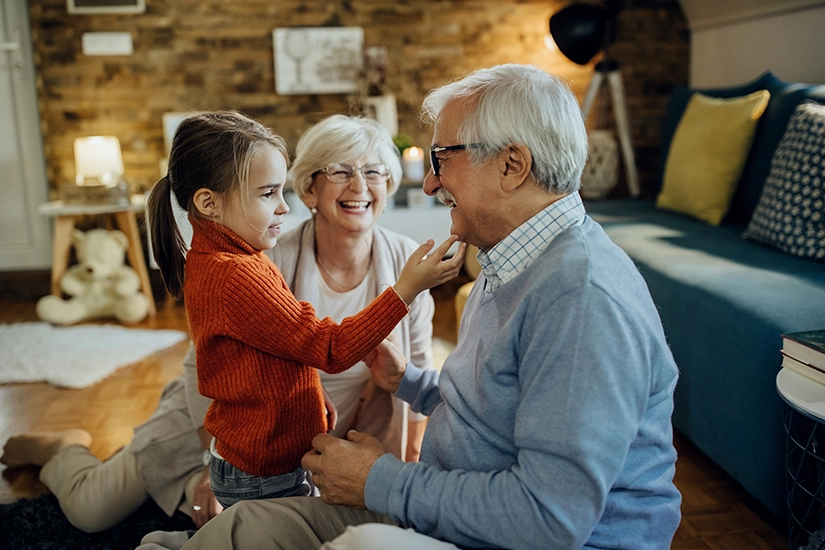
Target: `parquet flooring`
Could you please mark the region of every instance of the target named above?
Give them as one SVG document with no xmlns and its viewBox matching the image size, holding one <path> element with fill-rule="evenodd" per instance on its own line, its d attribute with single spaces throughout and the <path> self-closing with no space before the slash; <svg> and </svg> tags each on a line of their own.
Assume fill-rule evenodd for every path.
<svg viewBox="0 0 825 550">
<path fill-rule="evenodd" d="M 0 446 L 12 435 L 29 430 L 55 430 L 79 426 L 93 435 L 92 451 L 101 458 L 107 457 L 131 439 L 133 427 L 147 418 L 155 408 L 162 387 L 182 371 L 182 360 L 189 342 L 183 342 L 133 365 L 124 368 L 94 386 L 78 390 L 56 388 L 44 383 L 0 385 Z M 671 547 L 678 550 L 740 550 L 785 549 L 784 526 L 750 508 L 750 498 L 728 476 L 712 463 L 688 441 L 677 435 L 675 441 L 679 455 L 676 473 L 676 483 L 683 495 L 682 522 Z M 36 468 L 6 469 L 0 464 L 0 503 L 42 493 L 47 490 L 38 482 Z M 455 341 L 455 317 L 452 300 L 455 290 L 467 279 L 458 279 L 432 291 L 436 301 L 435 335 L 447 340 Z M 187 330 L 184 308 L 166 305 L 156 317 L 136 325 L 141 328 L 167 328 Z M 0 323 L 36 321 L 33 301 L 0 302 Z"/>
</svg>

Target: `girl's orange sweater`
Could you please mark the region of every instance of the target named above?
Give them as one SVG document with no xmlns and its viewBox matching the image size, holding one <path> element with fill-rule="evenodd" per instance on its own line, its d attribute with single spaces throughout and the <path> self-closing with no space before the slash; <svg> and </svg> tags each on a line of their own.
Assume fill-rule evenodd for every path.
<svg viewBox="0 0 825 550">
<path fill-rule="evenodd" d="M 345 319 L 338 325 L 328 318 L 318 320 L 310 303 L 296 301 L 276 266 L 261 251 L 255 250 L 225 226 L 206 220 L 192 220 L 194 234 L 186 262 L 184 293 L 192 340 L 196 348 L 199 393 L 214 399 L 203 425 L 215 437 L 217 451 L 232 465 L 252 475 L 271 476 L 286 473 L 299 466 L 302 456 L 311 449 L 311 439 L 327 430 L 321 385 L 316 368 L 332 374 L 344 371 L 362 359 L 387 336 L 408 311 L 407 306 L 390 287 L 358 314 Z"/>
</svg>

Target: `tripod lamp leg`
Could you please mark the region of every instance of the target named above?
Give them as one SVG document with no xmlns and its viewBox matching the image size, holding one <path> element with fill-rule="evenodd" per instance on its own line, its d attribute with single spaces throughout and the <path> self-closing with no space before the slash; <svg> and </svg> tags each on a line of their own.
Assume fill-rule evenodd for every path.
<svg viewBox="0 0 825 550">
<path fill-rule="evenodd" d="M 587 119 L 599 88 L 603 81 L 604 77 L 603 73 L 600 71 L 595 71 L 585 96 L 582 111 L 584 119 Z"/>
<path fill-rule="evenodd" d="M 632 146 L 629 122 L 626 108 L 623 81 L 620 70 L 609 71 L 607 76 L 610 87 L 616 121 L 625 167 L 629 191 L 632 197 L 637 197 L 640 193 L 640 189 L 633 148 Z"/>
</svg>

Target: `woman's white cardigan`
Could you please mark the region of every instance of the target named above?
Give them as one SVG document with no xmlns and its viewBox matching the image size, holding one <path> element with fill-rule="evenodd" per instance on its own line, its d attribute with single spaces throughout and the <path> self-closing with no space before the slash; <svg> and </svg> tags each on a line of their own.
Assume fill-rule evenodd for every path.
<svg viewBox="0 0 825 550">
<path fill-rule="evenodd" d="M 403 460 L 406 453 L 408 405 L 378 387 L 370 380 L 360 398 L 361 403 L 355 418 L 353 429 L 375 436 L 383 443 L 387 450 Z M 315 265 L 315 219 L 311 219 L 279 237 L 276 246 L 267 253 L 281 271 L 288 285 L 299 300 L 303 300 L 307 289 L 318 287 L 318 271 Z M 419 368 L 432 368 L 432 320 L 434 312 L 434 302 L 429 292 L 425 291 L 420 294 L 410 307 L 410 312 L 397 326 L 393 333 L 408 361 Z M 379 295 L 386 287 L 395 283 L 408 257 L 419 246 L 410 238 L 374 225 L 373 230 L 372 259 L 376 282 L 375 296 Z"/>
</svg>

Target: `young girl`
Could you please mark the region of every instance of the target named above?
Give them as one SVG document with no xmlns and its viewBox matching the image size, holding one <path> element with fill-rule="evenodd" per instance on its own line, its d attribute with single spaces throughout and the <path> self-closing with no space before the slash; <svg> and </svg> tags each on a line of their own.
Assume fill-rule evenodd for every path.
<svg viewBox="0 0 825 550">
<path fill-rule="evenodd" d="M 456 277 L 462 263 L 464 247 L 450 260 L 441 260 L 457 237 L 451 237 L 426 257 L 433 244 L 430 240 L 412 253 L 397 281 L 361 312 L 337 325 L 329 319 L 318 320 L 312 305 L 295 300 L 277 267 L 261 252 L 275 246 L 283 216 L 289 211 L 282 194 L 287 168 L 286 143 L 261 124 L 233 111 L 195 115 L 184 120 L 175 133 L 167 173 L 151 192 L 149 204 L 154 254 L 167 288 L 174 297 L 184 296 L 192 339 L 196 348 L 199 392 L 214 400 L 203 424 L 213 437 L 211 465 L 212 489 L 223 507 L 245 499 L 308 495 L 311 490 L 300 462 L 315 436 L 327 429 L 321 385 L 316 368 L 329 373 L 342 372 L 365 357 L 393 330 L 419 292 Z M 194 233 L 188 254 L 174 218 L 170 193 L 189 214 Z M 397 372 L 375 382 L 396 388 L 404 372 Z"/>
</svg>

